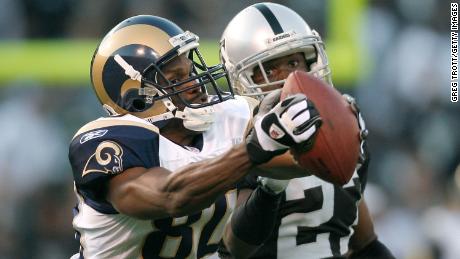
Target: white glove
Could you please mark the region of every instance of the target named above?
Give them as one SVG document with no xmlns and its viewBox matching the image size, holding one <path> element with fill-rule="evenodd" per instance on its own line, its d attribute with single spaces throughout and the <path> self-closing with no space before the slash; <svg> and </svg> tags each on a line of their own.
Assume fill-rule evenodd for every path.
<svg viewBox="0 0 460 259">
<path fill-rule="evenodd" d="M 262 102 L 258 113 L 255 117 L 255 121 L 254 126 L 246 141 L 249 155 L 252 162 L 258 164 L 266 162 L 275 156 L 283 153 L 290 147 L 299 144 L 313 141 L 317 131 L 321 125 L 321 117 L 311 101 L 303 94 L 296 94 L 288 97 L 284 100 L 276 105 L 267 112 L 268 109 L 273 106 L 277 94 L 279 98 L 280 90 L 272 95 L 266 96 Z"/>
</svg>

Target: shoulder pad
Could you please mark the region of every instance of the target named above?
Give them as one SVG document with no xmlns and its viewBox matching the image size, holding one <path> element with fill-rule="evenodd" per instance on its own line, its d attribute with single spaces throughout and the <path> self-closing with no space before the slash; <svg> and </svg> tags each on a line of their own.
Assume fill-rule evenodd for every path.
<svg viewBox="0 0 460 259">
<path fill-rule="evenodd" d="M 129 168 L 134 167 L 143 167 L 147 168 L 159 166 L 158 149 L 159 137 L 157 128 L 150 124 L 120 117 L 118 118 L 109 118 L 99 119 L 89 123 L 82 127 L 72 139 L 69 150 L 69 158 L 74 175 L 74 179 L 77 185 L 82 184 L 89 184 L 92 182 L 110 178 L 110 176 L 120 173 Z"/>
<path fill-rule="evenodd" d="M 98 130 L 98 129 L 117 126 L 131 126 L 144 128 L 153 132 L 159 135 L 159 129 L 155 126 L 141 119 L 139 119 L 133 116 L 124 116 L 122 117 L 117 117 L 101 118 L 88 123 L 79 129 L 75 135 L 74 134 L 73 141 L 76 137 L 81 136 L 82 140 L 79 140 L 85 142 L 90 139 L 97 137 L 104 133 L 105 130 Z"/>
</svg>

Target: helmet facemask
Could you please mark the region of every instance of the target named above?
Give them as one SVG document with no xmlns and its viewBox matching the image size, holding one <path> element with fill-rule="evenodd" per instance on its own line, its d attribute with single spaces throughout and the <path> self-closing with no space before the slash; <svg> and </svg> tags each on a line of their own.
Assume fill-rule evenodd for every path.
<svg viewBox="0 0 460 259">
<path fill-rule="evenodd" d="M 160 100 L 177 96 L 181 103 L 179 106 L 185 106 L 191 108 L 200 108 L 216 104 L 229 99 L 233 98 L 233 90 L 229 87 L 227 71 L 223 65 L 219 64 L 211 67 L 207 66 L 201 54 L 197 48 L 195 48 L 183 54 L 188 55 L 188 59 L 192 61 L 190 77 L 178 82 L 171 82 L 165 75 L 162 70 L 165 65 L 173 58 L 179 55 L 175 55 L 169 59 L 166 57 L 156 63 L 153 63 L 144 70 L 142 74 L 142 86 L 139 91 L 141 95 L 145 95 L 147 104 L 153 102 Z M 207 103 L 190 103 L 181 96 L 181 93 L 193 90 L 194 89 L 200 89 L 201 92 L 208 94 L 208 90 L 212 97 Z M 227 80 L 227 85 L 223 87 L 217 82 L 220 78 Z"/>
<path fill-rule="evenodd" d="M 313 30 L 313 35 L 296 35 L 291 31 L 291 37 L 270 46 L 266 50 L 244 59 L 235 66 L 233 77 L 235 78 L 237 92 L 249 96 L 262 96 L 267 94 L 273 90 L 273 86 L 284 84 L 285 80 L 271 81 L 265 73 L 264 63 L 271 60 L 296 53 L 302 53 L 309 68 L 308 73 L 326 82 L 327 84 L 332 85 L 331 76 L 331 72 L 328 65 L 328 61 L 323 42 L 317 33 Z M 264 83 L 256 84 L 253 79 L 254 71 L 258 66 L 264 78 Z"/>
<path fill-rule="evenodd" d="M 189 118 L 197 120 L 199 116 L 203 117 L 203 121 L 210 122 L 209 115 L 213 112 L 212 105 L 225 101 L 229 99 L 233 98 L 233 90 L 230 86 L 227 72 L 224 66 L 221 64 L 209 67 L 205 62 L 201 54 L 198 49 L 198 37 L 188 31 L 170 39 L 170 42 L 176 46 L 166 53 L 155 62 L 147 66 L 142 73 L 134 70 L 128 63 L 124 62 L 120 56 L 114 58 L 124 70 L 126 74 L 134 80 L 140 81 L 141 86 L 137 91 L 137 95 L 143 98 L 139 101 L 136 108 L 135 103 L 125 102 L 133 107 L 126 107 L 128 110 L 133 108 L 139 111 L 142 109 L 147 109 L 159 101 L 163 102 L 168 111 L 164 113 L 143 119 L 153 123 L 154 122 L 175 118 L 183 119 L 186 126 L 185 120 Z M 164 73 L 164 67 L 170 62 L 181 55 L 185 55 L 191 62 L 190 76 L 187 79 L 179 81 L 170 81 Z M 195 90 L 198 90 L 206 95 L 210 94 L 205 102 L 199 103 L 191 102 L 183 98 L 182 93 Z M 226 80 L 226 83 L 218 83 L 219 80 Z M 193 125 L 200 124 L 194 120 Z M 198 131 L 203 131 L 201 127 Z"/>
</svg>

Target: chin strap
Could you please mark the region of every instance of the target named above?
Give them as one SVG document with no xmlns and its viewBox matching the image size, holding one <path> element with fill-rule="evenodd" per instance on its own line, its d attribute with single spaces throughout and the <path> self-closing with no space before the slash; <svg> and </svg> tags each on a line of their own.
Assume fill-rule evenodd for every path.
<svg viewBox="0 0 460 259">
<path fill-rule="evenodd" d="M 178 110 L 178 109 L 169 99 L 166 98 L 162 99 L 165 106 L 168 110 L 167 112 L 154 116 L 146 118 L 144 119 L 152 123 L 167 120 L 175 118 L 183 120 L 184 127 L 191 130 L 199 132 L 205 131 L 209 129 L 213 123 L 215 119 L 215 110 L 213 106 L 208 106 L 200 108 L 195 108 L 185 107 L 183 111 Z"/>
<path fill-rule="evenodd" d="M 196 108 L 197 109 L 187 107 L 182 111 L 176 111 L 175 117 L 183 120 L 184 127 L 191 130 L 201 132 L 205 131 L 209 129 L 213 123 L 215 119 L 215 110 L 213 106 L 206 106 L 208 107 Z"/>
<path fill-rule="evenodd" d="M 213 123 L 215 119 L 215 110 L 213 106 L 206 106 L 208 107 L 197 108 L 193 108 L 185 107 L 184 111 L 175 110 L 166 112 L 159 115 L 153 116 L 144 119 L 151 123 L 160 121 L 167 120 L 175 118 L 183 120 L 183 124 L 185 128 L 195 131 L 199 132 L 203 132 L 209 129 Z"/>
</svg>

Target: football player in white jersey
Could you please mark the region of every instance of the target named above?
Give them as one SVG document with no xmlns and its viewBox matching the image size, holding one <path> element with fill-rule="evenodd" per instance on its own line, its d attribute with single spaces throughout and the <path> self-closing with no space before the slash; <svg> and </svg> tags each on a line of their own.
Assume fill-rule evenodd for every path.
<svg viewBox="0 0 460 259">
<path fill-rule="evenodd" d="M 307 98 L 300 94 L 289 98 L 279 104 L 262 102 L 264 113 L 259 113 L 254 119 L 247 98 L 234 96 L 232 87 L 218 85 L 217 80 L 228 80 L 227 73 L 223 65 L 207 66 L 198 50 L 198 37 L 164 18 L 147 15 L 130 17 L 116 25 L 102 40 L 95 52 L 91 64 L 91 78 L 93 87 L 101 103 L 110 116 L 94 120 L 80 128 L 71 141 L 69 152 L 78 204 L 75 208 L 73 224 L 81 250 L 71 258 L 201 258 L 215 253 L 222 236 L 224 227 L 236 203 L 235 186 L 252 168 L 284 155 L 289 147 L 312 140 L 321 122 L 318 112 Z"/>
<path fill-rule="evenodd" d="M 388 249 L 378 241 L 369 213 L 362 195 L 365 186 L 368 160 L 365 149 L 364 136 L 367 132 L 358 108 L 356 112 L 362 134 L 362 158 L 352 179 L 343 186 L 333 185 L 314 176 L 309 176 L 282 182 L 265 178 L 261 180 L 274 191 L 273 195 L 278 195 L 281 201 L 276 212 L 278 215 L 274 222 L 264 222 L 259 218 L 248 215 L 248 205 L 253 199 L 250 186 L 244 186 L 239 191 L 238 203 L 242 205 L 237 208 L 226 231 L 233 235 L 223 240 L 227 248 L 235 257 L 245 258 L 252 253 L 251 258 L 287 258 L 291 259 L 310 258 L 343 258 L 347 255 L 351 258 L 393 258 Z M 220 53 L 222 63 L 228 68 L 231 82 L 239 94 L 261 98 L 268 93 L 280 88 L 289 74 L 296 70 L 306 71 L 323 80 L 332 86 L 331 73 L 323 43 L 318 33 L 310 28 L 308 24 L 294 11 L 284 6 L 273 3 L 259 3 L 243 9 L 230 21 L 222 35 Z M 220 257 L 228 257 L 227 252 L 224 247 Z M 257 210 L 258 205 L 254 203 L 249 210 Z M 347 99 L 357 108 L 352 98 L 347 95 Z M 253 233 L 249 233 L 244 228 L 250 228 Z M 267 234 L 269 228 L 274 230 Z M 256 235 L 257 231 L 263 234 Z"/>
</svg>

